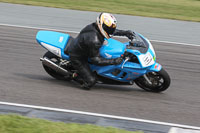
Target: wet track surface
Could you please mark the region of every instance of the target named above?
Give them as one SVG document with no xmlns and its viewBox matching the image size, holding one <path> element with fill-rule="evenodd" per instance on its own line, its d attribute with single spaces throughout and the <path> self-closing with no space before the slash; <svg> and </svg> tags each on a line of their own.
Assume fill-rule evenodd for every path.
<svg viewBox="0 0 200 133">
<path fill-rule="evenodd" d="M 200 100 L 199 96 L 200 92 L 200 52 L 200 47 L 194 46 L 188 46 L 162 43 L 152 42 L 157 54 L 157 61 L 164 66 L 171 77 L 172 82 L 170 88 L 166 91 L 162 93 L 151 93 L 143 91 L 135 85 L 131 86 L 119 86 L 97 85 L 90 91 L 81 90 L 78 85 L 72 82 L 59 81 L 52 78 L 43 70 L 41 63 L 39 59 L 46 52 L 35 40 L 35 36 L 38 30 L 34 29 L 29 29 L 4 26 L 0 26 L 0 101 L 28 104 L 41 106 L 45 106 L 92 112 L 107 114 L 130 117 L 159 121 L 197 126 L 200 126 Z"/>
</svg>

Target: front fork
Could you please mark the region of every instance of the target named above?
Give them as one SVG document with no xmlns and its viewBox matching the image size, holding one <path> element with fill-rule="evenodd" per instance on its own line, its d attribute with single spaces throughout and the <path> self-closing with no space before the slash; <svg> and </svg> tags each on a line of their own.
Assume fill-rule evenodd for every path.
<svg viewBox="0 0 200 133">
<path fill-rule="evenodd" d="M 147 78 L 146 74 L 143 75 L 144 79 L 148 82 L 148 84 L 152 85 L 152 83 L 148 77 Z"/>
<path fill-rule="evenodd" d="M 147 71 L 147 73 L 152 72 L 159 72 L 162 68 L 162 66 L 158 63 L 156 63 L 150 67 Z M 152 83 L 149 78 L 148 78 L 146 74 L 143 75 L 144 79 L 148 82 L 148 84 L 152 85 Z"/>
</svg>

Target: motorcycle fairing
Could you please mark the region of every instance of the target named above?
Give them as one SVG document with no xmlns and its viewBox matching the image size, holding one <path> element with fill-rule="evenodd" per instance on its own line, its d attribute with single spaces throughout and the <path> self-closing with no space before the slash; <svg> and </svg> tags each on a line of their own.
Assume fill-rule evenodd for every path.
<svg viewBox="0 0 200 133">
<path fill-rule="evenodd" d="M 140 76 L 141 76 L 146 73 L 146 69 L 141 69 L 141 66 L 139 64 L 135 63 L 127 62 L 124 66 L 124 68 L 122 68 L 122 65 L 116 65 L 102 66 L 90 65 L 91 68 L 94 72 L 95 70 L 97 74 L 101 76 L 113 79 L 119 81 L 124 82 L 128 82 L 133 80 Z M 133 66 L 134 65 L 136 66 Z"/>
<path fill-rule="evenodd" d="M 121 63 L 120 65 L 116 65 L 102 66 L 90 65 L 91 69 L 97 73 L 98 75 L 109 78 L 119 81 L 124 82 L 128 82 L 133 80 L 149 72 L 158 72 L 160 71 L 162 67 L 159 63 L 155 63 L 149 67 L 148 68 L 144 68 L 139 64 L 138 63 L 126 62 L 123 67 L 123 69 Z M 116 69 L 119 72 L 115 73 Z"/>
<path fill-rule="evenodd" d="M 69 59 L 69 56 L 65 54 L 64 53 L 64 48 L 65 48 L 68 41 L 70 37 L 68 34 L 61 33 L 52 31 L 39 31 L 36 36 L 36 39 L 39 44 L 51 52 L 60 57 L 63 57 L 65 59 Z"/>
</svg>

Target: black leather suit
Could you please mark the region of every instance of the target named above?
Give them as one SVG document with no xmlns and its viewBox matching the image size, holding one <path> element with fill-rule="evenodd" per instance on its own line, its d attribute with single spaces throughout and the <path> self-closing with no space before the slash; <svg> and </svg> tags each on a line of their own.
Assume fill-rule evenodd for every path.
<svg viewBox="0 0 200 133">
<path fill-rule="evenodd" d="M 108 59 L 102 58 L 99 54 L 99 48 L 103 45 L 104 39 L 104 37 L 100 32 L 96 23 L 91 23 L 93 24 L 88 25 L 83 29 L 82 29 L 80 33 L 74 40 L 67 49 L 68 54 L 69 54 L 72 65 L 77 71 L 78 69 L 78 75 L 81 76 L 82 79 L 84 79 L 83 87 L 86 89 L 88 89 L 93 86 L 96 82 L 95 76 L 90 69 L 88 62 L 88 58 L 90 58 L 91 63 L 97 65 L 112 65 L 116 63 L 115 61 L 117 60 L 113 59 Z M 114 35 L 125 35 L 126 31 L 118 30 L 116 28 Z"/>
</svg>

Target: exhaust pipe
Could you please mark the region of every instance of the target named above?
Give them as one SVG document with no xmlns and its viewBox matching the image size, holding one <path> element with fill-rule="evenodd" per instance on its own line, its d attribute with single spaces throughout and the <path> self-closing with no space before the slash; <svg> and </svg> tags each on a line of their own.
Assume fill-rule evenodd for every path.
<svg viewBox="0 0 200 133">
<path fill-rule="evenodd" d="M 47 66 L 59 73 L 65 75 L 66 76 L 68 76 L 72 73 L 63 68 L 59 66 L 55 63 L 51 61 L 51 60 L 46 57 L 43 58 L 40 58 L 40 61 L 42 61 L 42 64 Z"/>
</svg>

